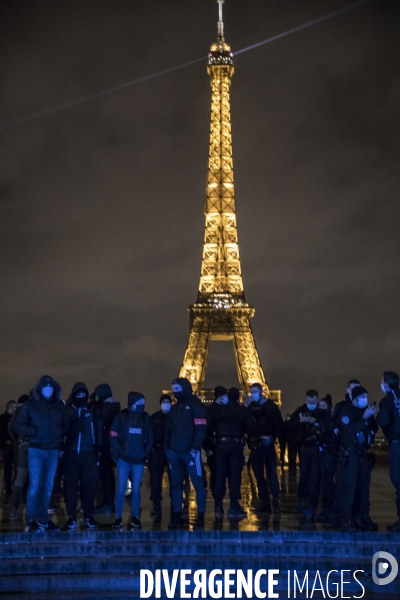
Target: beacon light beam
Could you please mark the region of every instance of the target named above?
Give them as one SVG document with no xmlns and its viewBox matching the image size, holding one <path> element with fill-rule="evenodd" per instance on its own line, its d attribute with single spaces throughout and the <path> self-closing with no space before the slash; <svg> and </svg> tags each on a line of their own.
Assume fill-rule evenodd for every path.
<svg viewBox="0 0 400 600">
<path fill-rule="evenodd" d="M 204 61 L 207 57 L 203 56 L 192 60 L 133 80 L 71 100 L 69 100 L 17 118 L 4 121 L 0 124 L 0 131 L 4 130 L 36 120 L 67 109 L 76 107 L 80 105 L 118 92 L 153 79 Z M 271 37 L 239 50 L 233 53 L 234 56 L 241 54 L 296 33 L 340 15 L 351 11 L 371 2 L 373 0 L 360 0 L 338 10 Z"/>
</svg>

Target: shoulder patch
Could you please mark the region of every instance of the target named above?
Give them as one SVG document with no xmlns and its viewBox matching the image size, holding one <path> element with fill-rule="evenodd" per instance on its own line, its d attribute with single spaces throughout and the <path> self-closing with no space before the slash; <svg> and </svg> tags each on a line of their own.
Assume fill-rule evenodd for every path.
<svg viewBox="0 0 400 600">
<path fill-rule="evenodd" d="M 114 431 L 110 431 L 110 437 L 118 437 L 118 433 Z"/>
<path fill-rule="evenodd" d="M 190 410 L 190 407 L 188 406 L 186 406 L 185 409 Z"/>
<path fill-rule="evenodd" d="M 347 425 L 349 424 L 349 420 L 350 420 L 348 416 L 343 416 L 342 419 L 341 419 L 344 424 Z"/>
<path fill-rule="evenodd" d="M 207 423 L 206 419 L 203 419 L 198 418 L 194 419 L 194 424 L 197 425 L 207 425 Z"/>
</svg>

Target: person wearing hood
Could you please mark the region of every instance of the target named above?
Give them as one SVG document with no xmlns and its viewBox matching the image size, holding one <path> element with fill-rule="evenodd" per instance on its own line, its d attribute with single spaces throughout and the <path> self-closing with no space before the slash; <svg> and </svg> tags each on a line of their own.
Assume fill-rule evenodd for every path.
<svg viewBox="0 0 400 600">
<path fill-rule="evenodd" d="M 207 431 L 206 410 L 199 398 L 193 394 L 191 382 L 187 379 L 179 377 L 173 380 L 171 390 L 177 402 L 172 407 L 167 420 L 165 435 L 166 454 L 170 466 L 171 476 L 172 517 L 169 527 L 173 529 L 182 527 L 183 484 L 186 465 L 192 483 L 195 489 L 198 513 L 194 526 L 195 530 L 204 528 L 204 515 L 206 507 L 206 493 L 203 478 L 203 473 L 201 455 L 201 450 Z"/>
<path fill-rule="evenodd" d="M 215 513 L 216 518 L 222 518 L 224 513 L 222 503 L 225 493 L 226 481 L 228 477 L 230 504 L 227 518 L 238 519 L 246 517 L 246 513 L 239 503 L 241 496 L 240 490 L 244 458 L 243 454 L 244 442 L 244 435 L 252 436 L 256 433 L 257 425 L 249 410 L 239 404 L 240 391 L 235 387 L 231 387 L 228 392 L 221 397 L 221 404 L 214 403 L 208 413 L 207 418 L 209 430 L 215 432 L 216 452 Z"/>
<path fill-rule="evenodd" d="M 97 386 L 94 391 L 94 402 L 100 410 L 103 423 L 103 444 L 100 462 L 100 478 L 102 483 L 103 493 L 103 497 L 102 504 L 95 509 L 95 514 L 109 514 L 115 512 L 115 502 L 116 484 L 114 470 L 115 465 L 111 457 L 110 448 L 110 428 L 116 416 L 120 413 L 121 409 L 120 403 L 113 398 L 111 387 L 108 384 L 104 383 Z"/>
<path fill-rule="evenodd" d="M 77 513 L 78 489 L 80 485 L 82 505 L 84 512 L 84 524 L 91 529 L 97 528 L 97 523 L 93 517 L 96 489 L 98 479 L 100 458 L 103 440 L 103 423 L 100 410 L 96 405 L 88 406 L 89 392 L 87 386 L 81 382 L 77 382 L 73 387 L 67 403 L 67 433 L 65 438 L 63 462 L 64 470 L 64 496 L 68 518 L 66 525 L 67 530 L 73 530 L 77 528 Z"/>
<path fill-rule="evenodd" d="M 172 397 L 168 394 L 163 394 L 160 398 L 160 410 L 154 413 L 151 417 L 154 429 L 154 438 L 153 447 L 148 458 L 148 464 L 150 476 L 150 482 L 151 492 L 150 499 L 153 504 L 151 511 L 151 516 L 158 516 L 162 514 L 162 481 L 164 474 L 165 467 L 167 467 L 168 476 L 170 480 L 169 468 L 164 446 L 165 442 L 165 431 L 166 423 L 172 404 Z"/>
<path fill-rule="evenodd" d="M 122 515 L 125 499 L 125 493 L 129 475 L 132 483 L 131 515 L 130 528 L 135 529 L 142 529 L 139 517 L 139 513 L 141 497 L 140 490 L 146 458 L 153 446 L 154 438 L 154 427 L 150 416 L 145 410 L 145 396 L 139 392 L 128 392 L 128 407 L 116 416 L 111 426 L 110 433 L 110 441 L 111 455 L 117 466 L 118 484 L 116 498 L 116 517 L 112 528 L 118 529 L 122 528 Z"/>
<path fill-rule="evenodd" d="M 32 397 L 22 405 L 15 423 L 14 428 L 18 435 L 29 439 L 28 459 L 29 477 L 30 482 L 27 494 L 26 521 L 25 531 L 31 533 L 42 531 L 48 532 L 59 531 L 59 527 L 48 519 L 48 513 L 61 445 L 67 430 L 67 418 L 65 405 L 60 397 L 61 387 L 51 376 L 42 376 L 32 391 Z"/>
<path fill-rule="evenodd" d="M 277 474 L 277 458 L 275 448 L 275 441 L 282 435 L 284 427 L 281 412 L 276 403 L 263 395 L 263 386 L 259 383 L 255 383 L 250 386 L 251 400 L 248 409 L 255 420 L 257 425 L 256 433 L 249 437 L 251 450 L 249 460 L 257 482 L 259 505 L 257 510 L 269 512 L 271 508 L 265 473 L 267 474 L 273 503 L 273 510 L 275 515 L 280 515 L 281 511 L 280 502 L 280 489 Z"/>
<path fill-rule="evenodd" d="M 337 497 L 338 527 L 343 530 L 352 530 L 349 515 L 353 515 L 354 524 L 359 531 L 376 531 L 377 527 L 369 517 L 371 468 L 368 451 L 374 439 L 378 426 L 374 416 L 375 410 L 375 402 L 368 406 L 368 391 L 361 386 L 357 386 L 352 389 L 352 402 L 351 406 L 344 408 L 341 414 L 339 426 L 339 457 L 337 473 L 338 499 Z"/>
<path fill-rule="evenodd" d="M 395 533 L 400 533 L 400 399 L 399 376 L 396 372 L 385 371 L 381 383 L 381 388 L 385 396 L 380 402 L 379 407 L 379 411 L 377 417 L 377 421 L 388 441 L 389 447 L 389 475 L 392 483 L 396 491 L 396 504 L 398 520 L 387 527 L 388 531 Z"/>
</svg>

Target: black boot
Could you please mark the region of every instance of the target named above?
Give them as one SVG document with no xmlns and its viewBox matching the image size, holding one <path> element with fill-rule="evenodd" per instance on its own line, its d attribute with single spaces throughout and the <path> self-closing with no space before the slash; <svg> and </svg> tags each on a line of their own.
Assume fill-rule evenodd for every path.
<svg viewBox="0 0 400 600">
<path fill-rule="evenodd" d="M 273 496 L 273 509 L 274 515 L 280 515 L 281 513 L 281 509 L 280 500 L 279 496 Z"/>
<path fill-rule="evenodd" d="M 270 501 L 268 496 L 264 496 L 266 497 L 260 497 L 257 506 L 257 512 L 271 512 L 271 506 Z"/>
<path fill-rule="evenodd" d="M 235 502 L 231 502 L 231 504 L 228 513 L 228 518 L 235 519 L 242 519 L 246 517 L 247 515 L 242 506 L 237 501 Z"/>
<path fill-rule="evenodd" d="M 157 516 L 162 514 L 162 510 L 161 503 L 159 502 L 154 502 L 151 510 L 150 513 L 151 516 Z"/>
<path fill-rule="evenodd" d="M 400 533 L 400 518 L 398 521 L 393 524 L 387 526 L 387 530 L 390 532 L 395 533 Z"/>
<path fill-rule="evenodd" d="M 215 517 L 218 519 L 223 518 L 224 514 L 224 512 L 223 507 L 221 502 L 216 502 L 215 505 Z"/>
<path fill-rule="evenodd" d="M 172 516 L 171 521 L 169 525 L 169 529 L 179 529 L 183 527 L 182 513 L 172 513 Z"/>
<path fill-rule="evenodd" d="M 204 529 L 205 524 L 204 513 L 199 512 L 197 516 L 196 520 L 193 527 L 194 530 L 200 530 Z"/>
</svg>

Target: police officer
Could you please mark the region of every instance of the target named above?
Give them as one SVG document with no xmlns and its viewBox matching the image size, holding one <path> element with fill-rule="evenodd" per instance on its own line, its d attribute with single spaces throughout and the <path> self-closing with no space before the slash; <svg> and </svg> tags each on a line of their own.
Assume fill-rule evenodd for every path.
<svg viewBox="0 0 400 600">
<path fill-rule="evenodd" d="M 216 431 L 209 427 L 208 428 L 207 434 L 203 443 L 203 448 L 206 453 L 207 465 L 210 471 L 210 489 L 213 497 L 215 498 L 216 468 Z M 228 390 L 223 386 L 216 386 L 214 390 L 214 400 L 207 412 L 207 423 L 208 421 L 208 414 L 214 410 L 215 406 L 221 405 L 223 399 L 227 401 Z"/>
<path fill-rule="evenodd" d="M 207 417 L 209 430 L 215 432 L 216 448 L 216 472 L 215 495 L 215 514 L 216 518 L 222 518 L 224 513 L 222 503 L 225 492 L 226 477 L 228 477 L 229 485 L 230 506 L 228 513 L 228 518 L 244 518 L 246 513 L 239 503 L 241 497 L 240 492 L 243 463 L 244 434 L 255 435 L 257 428 L 255 421 L 248 409 L 239 405 L 240 391 L 233 386 L 226 395 L 220 396 L 220 404 L 214 403 Z"/>
<path fill-rule="evenodd" d="M 371 520 L 369 516 L 369 509 L 370 481 L 371 471 L 368 450 L 371 445 L 378 427 L 374 414 L 375 410 L 375 403 L 368 407 L 368 391 L 361 386 L 357 386 L 352 389 L 352 405 L 344 408 L 341 414 L 339 426 L 339 459 L 337 473 L 338 495 L 338 524 L 340 529 L 351 530 L 350 515 L 353 514 L 353 521 L 357 529 L 364 531 L 376 531 L 377 527 Z"/>
<path fill-rule="evenodd" d="M 338 439 L 333 429 L 331 417 L 332 413 L 332 399 L 329 393 L 326 397 L 321 399 L 318 404 L 318 436 L 320 455 L 320 479 L 323 501 L 323 511 L 317 516 L 316 521 L 323 523 L 331 523 L 334 516 L 336 493 L 335 476 L 337 465 L 338 443 Z"/>
<path fill-rule="evenodd" d="M 250 437 L 250 449 L 251 449 L 249 461 L 253 470 L 257 483 L 259 502 L 258 510 L 263 511 L 270 511 L 271 509 L 264 469 L 265 467 L 268 478 L 273 501 L 273 509 L 275 514 L 281 514 L 279 495 L 280 489 L 277 474 L 277 458 L 275 448 L 275 440 L 281 436 L 283 432 L 283 420 L 279 408 L 274 402 L 263 395 L 263 389 L 261 384 L 255 383 L 250 387 L 251 399 L 248 409 L 255 420 L 257 429 Z"/>
<path fill-rule="evenodd" d="M 63 465 L 64 469 L 64 495 L 68 517 L 66 528 L 71 531 L 77 528 L 77 511 L 78 489 L 80 484 L 82 506 L 84 511 L 84 525 L 91 529 L 97 528 L 97 523 L 93 517 L 96 489 L 99 476 L 100 455 L 103 443 L 103 422 L 100 410 L 96 405 L 88 406 L 89 394 L 87 386 L 81 382 L 76 382 L 73 387 L 67 403 L 67 409 L 68 424 L 64 447 Z"/>
<path fill-rule="evenodd" d="M 360 380 L 352 378 L 348 383 L 344 400 L 338 402 L 335 406 L 332 413 L 332 421 L 336 427 L 338 426 L 343 408 L 347 408 L 352 405 L 352 400 L 351 393 L 353 388 L 361 385 Z"/>
<path fill-rule="evenodd" d="M 300 446 L 299 454 L 300 458 L 300 477 L 298 487 L 298 511 L 305 514 L 310 518 L 318 502 L 320 471 L 320 461 L 318 443 L 317 429 L 318 423 L 317 419 L 318 403 L 319 399 L 317 390 L 309 389 L 306 393 L 306 402 L 295 410 L 289 422 L 289 428 L 296 433 Z"/>
<path fill-rule="evenodd" d="M 195 529 L 202 529 L 204 525 L 204 515 L 206 507 L 206 494 L 202 474 L 201 450 L 207 430 L 206 410 L 199 398 L 193 394 L 191 383 L 187 378 L 177 378 L 173 380 L 171 388 L 177 402 L 172 407 L 167 420 L 165 434 L 165 445 L 167 458 L 170 466 L 171 474 L 172 518 L 170 524 L 170 528 L 179 528 L 183 526 L 182 518 L 183 484 L 186 465 L 192 482 L 195 489 L 198 514 L 194 525 Z"/>
<path fill-rule="evenodd" d="M 382 391 L 386 394 L 380 403 L 377 417 L 377 421 L 388 441 L 389 445 L 389 474 L 396 491 L 396 504 L 398 521 L 386 528 L 391 532 L 400 533 L 400 401 L 399 374 L 387 370 L 383 375 L 381 386 Z"/>
<path fill-rule="evenodd" d="M 167 461 L 164 447 L 165 441 L 165 431 L 166 423 L 172 404 L 172 400 L 170 394 L 162 394 L 160 398 L 160 410 L 154 413 L 151 417 L 154 430 L 154 438 L 153 447 L 148 457 L 148 464 L 150 475 L 150 480 L 151 494 L 150 499 L 153 503 L 150 515 L 152 516 L 162 515 L 162 483 L 165 467 L 167 467 L 168 476 L 170 480 L 169 466 Z"/>
</svg>

